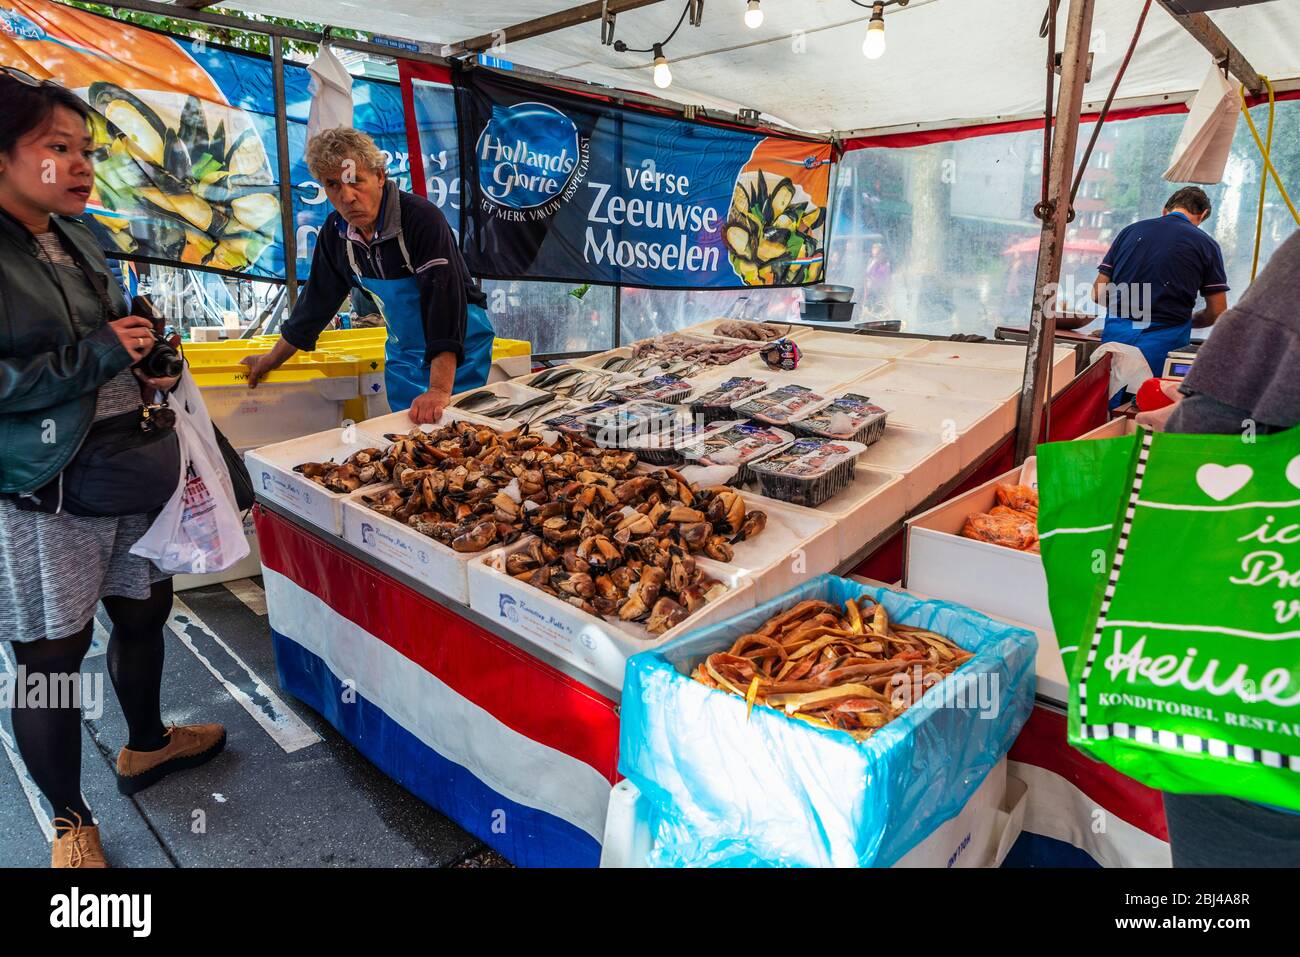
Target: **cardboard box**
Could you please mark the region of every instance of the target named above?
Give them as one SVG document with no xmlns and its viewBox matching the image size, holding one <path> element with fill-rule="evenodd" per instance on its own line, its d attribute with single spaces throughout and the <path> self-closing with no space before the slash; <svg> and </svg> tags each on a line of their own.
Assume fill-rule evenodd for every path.
<svg viewBox="0 0 1300 957">
<path fill-rule="evenodd" d="M 697 565 L 711 577 L 728 584 L 730 590 L 675 627 L 659 635 L 648 634 L 643 625 L 610 619 L 602 620 L 558 598 L 515 579 L 493 565 L 504 562 L 505 556 L 528 545 L 524 540 L 486 554 L 468 564 L 469 605 L 474 611 L 612 687 L 622 688 L 627 657 L 657 646 L 691 630 L 754 608 L 756 592 L 752 581 L 735 569 L 697 556 Z"/>
<path fill-rule="evenodd" d="M 359 450 L 372 447 L 383 449 L 389 444 L 379 432 L 354 426 L 347 429 L 333 429 L 255 449 L 244 454 L 256 494 L 290 511 L 330 534 L 339 535 L 342 529 L 342 502 L 350 493 L 335 493 L 294 471 L 294 467 L 306 462 L 342 461 Z"/>
<path fill-rule="evenodd" d="M 1134 419 L 1127 417 L 1121 416 L 1110 419 L 1107 423 L 1077 437 L 1077 439 L 1095 439 L 1121 437 L 1134 434 L 1139 429 Z"/>
<path fill-rule="evenodd" d="M 1006 618 L 1050 631 L 1053 626 L 1048 603 L 1045 571 L 1040 555 L 962 537 L 959 533 L 968 515 L 989 511 L 996 505 L 995 489 L 998 484 L 1036 484 L 1036 460 L 1031 457 L 1021 466 L 907 521 L 905 584 L 909 590 L 966 605 L 994 617 Z"/>
<path fill-rule="evenodd" d="M 900 868 L 992 868 L 1000 865 L 1022 831 L 1027 793 L 1025 782 L 1007 773 L 1007 760 L 1004 756 L 956 816 L 941 824 L 893 866 Z M 630 868 L 647 867 L 654 840 L 649 819 L 649 803 L 633 783 L 625 779 L 612 788 L 602 842 L 600 864 L 601 868 Z"/>
</svg>

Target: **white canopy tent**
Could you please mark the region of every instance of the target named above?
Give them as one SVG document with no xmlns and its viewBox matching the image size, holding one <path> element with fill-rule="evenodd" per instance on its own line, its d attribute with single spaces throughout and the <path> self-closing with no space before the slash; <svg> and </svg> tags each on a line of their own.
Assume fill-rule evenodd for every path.
<svg viewBox="0 0 1300 957">
<path fill-rule="evenodd" d="M 744 25 L 745 0 L 706 0 L 700 28 L 685 23 L 665 50 L 674 76 L 671 88 L 658 91 L 651 80 L 651 57 L 602 45 L 598 20 L 506 45 L 492 53 L 517 64 L 574 78 L 730 111 L 749 107 L 785 125 L 813 133 L 956 125 L 1042 115 L 1045 42 L 1039 35 L 1047 0 L 917 0 L 885 10 L 887 52 L 878 60 L 867 60 L 860 51 L 870 11 L 847 0 L 763 0 L 764 23 L 754 31 Z M 229 6 L 242 11 L 283 16 L 449 45 L 576 6 L 574 0 L 441 0 L 388 0 L 381 10 L 358 0 L 237 0 Z M 1199 86 L 1211 57 L 1158 3 L 1151 10 L 1138 48 L 1118 90 L 1118 100 L 1187 100 Z M 1255 5 L 1209 14 L 1251 64 L 1283 89 L 1300 85 L 1300 2 L 1273 0 Z M 1097 0 L 1090 45 L 1095 57 L 1084 106 L 1104 100 L 1141 12 L 1141 0 Z M 646 48 L 668 36 L 681 15 L 685 0 L 663 0 L 617 16 L 615 36 L 634 48 Z"/>
</svg>

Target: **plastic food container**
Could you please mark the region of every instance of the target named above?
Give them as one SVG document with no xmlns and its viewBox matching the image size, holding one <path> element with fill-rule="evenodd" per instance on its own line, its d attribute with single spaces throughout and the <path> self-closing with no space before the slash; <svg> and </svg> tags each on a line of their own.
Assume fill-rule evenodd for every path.
<svg viewBox="0 0 1300 957">
<path fill-rule="evenodd" d="M 853 393 L 847 393 L 836 398 L 828 405 L 792 421 L 791 426 L 798 435 L 834 440 L 858 442 L 869 446 L 882 436 L 886 427 L 887 411 L 871 402 L 868 397 Z"/>
<path fill-rule="evenodd" d="M 765 380 L 742 376 L 727 378 L 716 388 L 695 399 L 691 406 L 692 411 L 703 418 L 706 423 L 733 418 L 732 406 L 767 389 L 769 384 Z"/>
<path fill-rule="evenodd" d="M 698 441 L 702 436 L 726 425 L 720 422 L 709 424 L 702 423 L 687 413 L 680 413 L 672 423 L 662 428 L 655 428 L 629 436 L 624 448 L 636 452 L 638 459 L 645 464 L 670 467 L 682 465 L 686 460 L 682 448 Z"/>
<path fill-rule="evenodd" d="M 695 386 L 691 381 L 673 374 L 664 374 L 649 378 L 637 380 L 619 387 L 612 391 L 615 396 L 625 401 L 647 401 L 669 403 L 679 403 L 688 397 L 694 390 Z"/>
<path fill-rule="evenodd" d="M 780 500 L 808 507 L 816 507 L 843 490 L 852 482 L 856 459 L 866 448 L 862 443 L 851 441 L 835 441 L 813 438 L 801 438 L 783 450 L 754 463 L 751 467 L 757 478 L 762 494 Z"/>
<path fill-rule="evenodd" d="M 620 406 L 622 402 L 615 399 L 605 400 L 570 411 L 566 411 L 545 420 L 541 423 L 542 427 L 555 430 L 569 434 L 587 435 L 587 427 L 582 420 L 585 417 Z"/>
<path fill-rule="evenodd" d="M 770 424 L 785 425 L 793 418 L 805 416 L 830 403 L 831 399 L 804 386 L 795 384 L 788 384 L 777 387 L 733 405 L 732 409 L 736 414 Z"/>
<path fill-rule="evenodd" d="M 753 463 L 790 445 L 794 440 L 793 434 L 785 430 L 743 421 L 723 423 L 703 437 L 682 447 L 684 459 L 704 465 L 736 466 L 738 472 L 729 484 L 740 486 L 753 479 L 751 468 Z"/>
<path fill-rule="evenodd" d="M 671 430 L 679 412 L 674 406 L 661 403 L 645 401 L 635 401 L 620 404 L 588 414 L 580 416 L 579 420 L 589 435 L 599 446 L 625 448 L 634 436 L 646 436 L 658 432 Z"/>
</svg>

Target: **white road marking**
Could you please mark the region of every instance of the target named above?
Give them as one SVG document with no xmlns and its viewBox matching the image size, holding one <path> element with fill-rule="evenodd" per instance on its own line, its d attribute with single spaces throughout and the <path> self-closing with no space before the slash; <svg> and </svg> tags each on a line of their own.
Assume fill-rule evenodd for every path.
<svg viewBox="0 0 1300 957">
<path fill-rule="evenodd" d="M 23 761 L 18 754 L 14 739 L 0 727 L 0 742 L 31 808 L 32 812 L 48 843 L 53 843 L 55 834 L 51 819 L 45 808 L 41 795 Z M 16 670 L 9 658 L 7 649 L 0 644 L 0 669 L 16 680 Z"/>
<path fill-rule="evenodd" d="M 227 589 L 238 598 L 255 614 L 263 617 L 267 615 L 267 607 L 264 589 L 251 579 L 239 579 L 223 583 Z"/>
<path fill-rule="evenodd" d="M 300 719 L 266 683 L 243 661 L 241 657 L 210 628 L 180 598 L 175 598 L 168 623 L 169 627 L 194 655 L 225 688 L 232 698 L 244 708 L 287 754 L 320 742 L 322 738 Z M 188 634 L 187 627 L 196 627 L 217 644 L 253 681 L 258 694 L 266 700 L 268 707 L 259 706 L 250 695 L 225 677 L 212 662 L 195 647 Z"/>
</svg>

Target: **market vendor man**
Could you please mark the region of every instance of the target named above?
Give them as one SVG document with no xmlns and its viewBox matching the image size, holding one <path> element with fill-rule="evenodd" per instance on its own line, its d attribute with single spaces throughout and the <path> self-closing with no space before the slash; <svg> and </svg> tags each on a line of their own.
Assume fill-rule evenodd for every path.
<svg viewBox="0 0 1300 957">
<path fill-rule="evenodd" d="M 400 190 L 386 177 L 386 159 L 369 136 L 350 127 L 322 131 L 307 144 L 306 162 L 334 207 L 318 235 L 309 276 L 275 346 L 265 355 L 246 358 L 250 389 L 299 350 L 311 350 L 354 286 L 363 287 L 379 304 L 387 327 L 385 383 L 391 409 L 408 409 L 414 423 L 437 422 L 453 393 L 486 384 L 494 335 L 484 308 L 487 299 L 471 278 L 446 219 L 437 207 L 423 198 Z"/>
<path fill-rule="evenodd" d="M 1199 228 L 1211 215 L 1211 203 L 1205 192 L 1197 187 L 1183 187 L 1168 199 L 1162 216 L 1130 224 L 1118 233 L 1099 268 L 1092 290 L 1093 300 L 1107 311 L 1101 342 L 1118 342 L 1136 346 L 1146 358 L 1153 376 L 1161 376 L 1167 354 L 1189 345 L 1192 329 L 1210 327 L 1226 308 L 1228 287 L 1221 249 L 1215 240 Z M 1205 298 L 1205 308 L 1194 313 L 1198 294 Z"/>
</svg>

